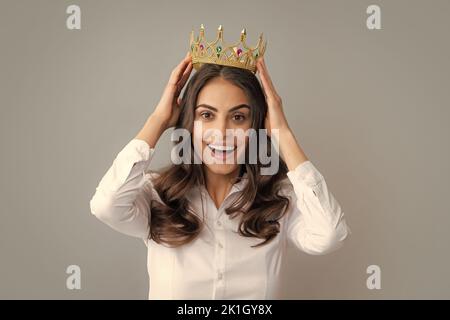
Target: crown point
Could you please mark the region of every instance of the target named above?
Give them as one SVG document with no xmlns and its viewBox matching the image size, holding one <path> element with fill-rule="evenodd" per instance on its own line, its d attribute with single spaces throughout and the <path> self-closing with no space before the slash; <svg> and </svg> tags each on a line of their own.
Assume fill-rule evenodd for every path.
<svg viewBox="0 0 450 320">
<path fill-rule="evenodd" d="M 197 61 L 194 66 L 198 70 L 198 66 L 204 63 L 227 65 L 238 67 L 250 70 L 254 73 L 256 69 L 255 64 L 257 59 L 263 56 L 267 45 L 267 40 L 263 41 L 263 33 L 260 33 L 258 43 L 256 47 L 248 47 L 245 42 L 247 35 L 246 28 L 243 28 L 240 35 L 241 41 L 232 46 L 227 46 L 223 40 L 223 25 L 218 25 L 218 35 L 216 41 L 209 44 L 206 40 L 204 35 L 205 29 L 204 24 L 201 24 L 199 36 L 196 37 L 198 41 L 192 41 L 194 36 L 194 31 L 191 32 L 191 40 L 190 49 L 193 61 Z M 226 54 L 231 48 L 232 56 Z M 217 43 L 221 40 L 220 45 Z"/>
</svg>

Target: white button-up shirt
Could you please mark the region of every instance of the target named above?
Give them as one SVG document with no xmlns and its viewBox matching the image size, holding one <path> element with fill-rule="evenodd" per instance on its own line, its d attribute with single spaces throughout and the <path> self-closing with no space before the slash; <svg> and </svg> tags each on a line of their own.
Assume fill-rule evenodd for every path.
<svg viewBox="0 0 450 320">
<path fill-rule="evenodd" d="M 238 194 L 246 182 L 246 176 L 233 186 L 221 205 L 218 209 L 204 186 L 189 191 L 186 196 L 194 210 L 201 216 L 203 206 L 206 226 L 195 240 L 178 248 L 171 248 L 148 239 L 150 207 L 149 198 L 161 201 L 152 184 L 153 174 L 147 170 L 155 151 L 144 140 L 133 139 L 118 153 L 111 166 L 99 183 L 90 202 L 91 213 L 115 230 L 125 234 L 143 239 L 147 247 L 147 263 L 149 278 L 149 299 L 280 299 L 280 267 L 286 251 L 288 241 L 300 250 L 313 255 L 324 254 L 338 249 L 351 231 L 346 224 L 343 210 L 329 190 L 323 177 L 310 160 L 299 164 L 295 169 L 288 172 L 282 193 L 290 197 L 291 204 L 288 211 L 280 221 L 280 233 L 269 243 L 257 248 L 250 247 L 264 240 L 237 234 L 239 218 L 229 219 L 224 210 Z"/>
</svg>

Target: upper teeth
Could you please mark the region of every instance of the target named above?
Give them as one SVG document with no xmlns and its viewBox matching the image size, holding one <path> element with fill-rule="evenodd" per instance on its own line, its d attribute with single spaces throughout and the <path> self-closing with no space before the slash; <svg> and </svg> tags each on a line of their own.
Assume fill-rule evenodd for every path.
<svg viewBox="0 0 450 320">
<path fill-rule="evenodd" d="M 235 149 L 235 147 L 233 146 L 227 146 L 215 145 L 209 144 L 208 146 L 213 149 L 216 149 L 222 151 L 231 151 Z"/>
</svg>

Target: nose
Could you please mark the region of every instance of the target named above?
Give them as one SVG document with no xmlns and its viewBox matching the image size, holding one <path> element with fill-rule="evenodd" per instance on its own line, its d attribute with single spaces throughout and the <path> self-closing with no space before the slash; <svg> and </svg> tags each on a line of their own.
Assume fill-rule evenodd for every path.
<svg viewBox="0 0 450 320">
<path fill-rule="evenodd" d="M 220 131 L 222 135 L 222 138 L 225 138 L 226 136 L 227 123 L 224 118 L 219 121 L 218 128 Z"/>
<path fill-rule="evenodd" d="M 233 133 L 230 127 L 229 129 L 228 126 L 226 119 L 221 119 L 219 120 L 218 120 L 215 127 L 216 129 L 216 135 L 214 138 L 215 143 L 218 143 L 224 145 L 233 143 Z M 220 133 L 220 136 L 216 136 Z M 228 133 L 227 131 L 228 128 Z"/>
</svg>

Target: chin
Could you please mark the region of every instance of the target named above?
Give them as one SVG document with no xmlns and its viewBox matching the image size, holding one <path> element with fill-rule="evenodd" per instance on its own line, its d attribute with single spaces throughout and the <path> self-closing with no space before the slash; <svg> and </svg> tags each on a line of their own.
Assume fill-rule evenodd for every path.
<svg viewBox="0 0 450 320">
<path fill-rule="evenodd" d="M 211 161 L 214 157 L 214 153 L 222 154 L 220 151 L 226 147 L 219 146 L 219 150 L 214 148 L 213 145 L 203 142 L 202 147 L 202 151 L 205 158 L 210 160 L 202 163 L 206 168 L 206 169 L 212 173 L 220 175 L 228 175 L 233 173 L 240 169 L 240 165 L 238 162 L 238 158 L 242 158 L 245 145 L 239 149 L 234 145 L 228 148 L 230 152 L 227 156 L 226 153 L 219 157 L 223 163 L 215 163 Z M 225 163 L 225 159 L 228 157 L 233 159 L 232 163 Z"/>
<path fill-rule="evenodd" d="M 204 163 L 204 165 L 208 171 L 217 175 L 227 175 L 231 174 L 240 168 L 239 167 L 237 164 L 208 164 Z"/>
</svg>

